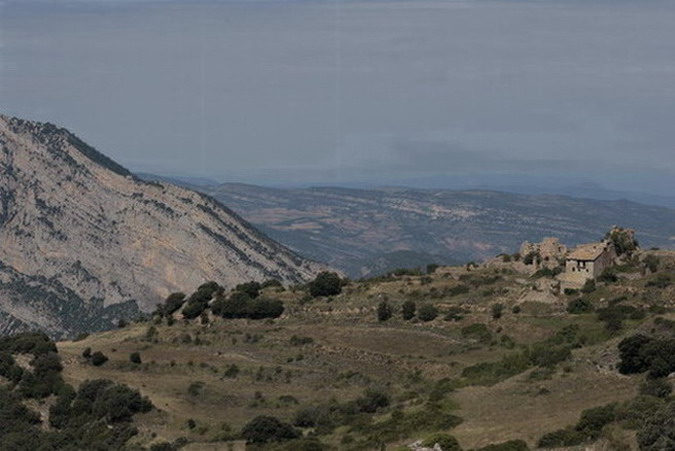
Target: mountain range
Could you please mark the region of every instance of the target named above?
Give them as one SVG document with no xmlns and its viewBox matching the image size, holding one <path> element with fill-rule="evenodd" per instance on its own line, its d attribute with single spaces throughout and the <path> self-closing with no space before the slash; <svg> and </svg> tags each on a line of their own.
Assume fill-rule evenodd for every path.
<svg viewBox="0 0 675 451">
<path fill-rule="evenodd" d="M 501 253 L 514 253 L 524 240 L 537 241 L 548 236 L 557 237 L 568 246 L 600 239 L 614 224 L 636 229 L 643 247 L 671 248 L 675 243 L 675 210 L 665 207 L 646 205 L 626 200 L 605 200 L 548 194 L 538 195 L 481 190 L 458 190 L 395 188 L 363 189 L 332 187 L 296 188 L 274 188 L 240 184 L 226 183 L 218 185 L 190 185 L 193 189 L 202 191 L 224 203 L 273 238 L 306 256 L 340 269 L 352 277 L 361 277 L 379 274 L 398 267 L 411 267 L 433 262 L 447 264 L 487 259 Z"/>
<path fill-rule="evenodd" d="M 53 125 L 0 116 L 0 334 L 28 328 L 40 328 L 55 336 L 69 335 L 79 331 L 106 329 L 120 318 L 151 310 L 169 293 L 214 280 L 227 287 L 251 280 L 277 279 L 287 283 L 303 282 L 313 277 L 323 266 L 307 260 L 265 236 L 232 211 L 207 195 L 166 183 L 143 181 L 66 130 Z"/>
</svg>

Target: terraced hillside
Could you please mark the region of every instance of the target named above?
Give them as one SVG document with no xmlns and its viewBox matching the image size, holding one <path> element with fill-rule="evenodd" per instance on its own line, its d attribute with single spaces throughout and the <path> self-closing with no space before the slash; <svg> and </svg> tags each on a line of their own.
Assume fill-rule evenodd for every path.
<svg viewBox="0 0 675 451">
<path fill-rule="evenodd" d="M 637 333 L 667 341 L 675 339 L 675 252 L 653 251 L 637 253 L 616 268 L 613 276 L 581 291 L 560 292 L 549 271 L 534 272 L 518 263 L 498 258 L 481 267 L 440 267 L 431 274 L 399 274 L 347 284 L 338 295 L 313 297 L 311 287 L 284 290 L 277 286 L 264 287 L 256 299 L 283 301 L 283 315 L 266 319 L 245 319 L 240 302 L 255 302 L 247 295 L 258 288 L 245 285 L 232 292 L 215 291 L 214 301 L 200 314 L 189 307 L 205 288 L 201 287 L 182 308 L 173 300 L 152 320 L 58 345 L 65 364 L 64 377 L 72 384 L 103 377 L 138 388 L 158 409 L 137 419 L 138 434 L 131 444 L 189 443 L 185 449 L 227 449 L 249 438 L 249 449 L 399 450 L 416 441 L 456 441 L 462 449 L 481 449 L 491 444 L 510 443 L 490 450 L 534 449 L 576 444 L 598 449 L 665 449 L 650 446 L 647 425 L 654 414 L 669 406 L 669 395 L 652 387 L 657 383 L 669 386 L 668 380 L 645 377 L 645 369 L 624 372 L 618 345 Z M 305 438 L 278 438 L 269 443 L 258 443 L 247 434 L 255 417 L 274 417 Z M 86 350 L 103 352 L 110 360 L 98 367 L 81 354 Z M 132 353 L 140 354 L 136 364 L 129 360 Z"/>
</svg>

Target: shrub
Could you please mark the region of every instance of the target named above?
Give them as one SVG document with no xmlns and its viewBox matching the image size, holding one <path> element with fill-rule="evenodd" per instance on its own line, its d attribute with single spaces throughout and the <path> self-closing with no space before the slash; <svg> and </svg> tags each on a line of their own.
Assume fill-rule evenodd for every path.
<svg viewBox="0 0 675 451">
<path fill-rule="evenodd" d="M 403 320 L 409 320 L 413 318 L 414 318 L 416 310 L 416 305 L 414 301 L 408 300 L 403 303 L 401 311 Z"/>
<path fill-rule="evenodd" d="M 592 303 L 587 299 L 582 297 L 577 299 L 571 300 L 568 303 L 567 308 L 567 312 L 571 314 L 581 314 L 585 313 L 592 312 L 594 308 Z"/>
<path fill-rule="evenodd" d="M 649 281 L 644 285 L 647 287 L 653 287 L 661 289 L 665 289 L 671 285 L 671 278 L 667 275 L 660 274 L 662 275 L 658 275 L 655 279 Z"/>
<path fill-rule="evenodd" d="M 643 263 L 648 270 L 653 273 L 657 271 L 659 267 L 660 263 L 660 259 L 654 255 L 649 254 L 651 255 L 647 255 L 643 261 Z"/>
<path fill-rule="evenodd" d="M 78 335 L 72 340 L 75 342 L 81 341 L 89 337 L 89 333 L 85 332 L 80 332 L 82 333 L 78 333 Z"/>
<path fill-rule="evenodd" d="M 89 347 L 86 347 L 82 353 L 82 357 L 86 359 L 87 359 L 91 358 L 92 352 L 91 348 Z"/>
<path fill-rule="evenodd" d="M 657 412 L 647 420 L 637 433 L 637 439 L 640 449 L 646 451 L 653 451 L 670 450 L 675 449 L 675 434 L 672 432 L 675 431 L 675 402 L 671 402 Z"/>
<path fill-rule="evenodd" d="M 438 268 L 440 267 L 440 265 L 433 263 L 429 264 L 427 264 L 426 268 L 426 272 L 427 274 L 431 274 L 435 273 Z"/>
<path fill-rule="evenodd" d="M 209 281 L 199 286 L 197 290 L 198 293 L 209 300 L 213 298 L 214 295 L 223 290 L 217 283 L 213 281 Z"/>
<path fill-rule="evenodd" d="M 447 290 L 446 289 L 447 294 L 452 297 L 460 295 L 469 293 L 471 289 L 468 285 L 463 284 L 459 284 Z"/>
<path fill-rule="evenodd" d="M 184 305 L 186 297 L 185 293 L 176 292 L 169 295 L 166 299 L 163 306 L 163 311 L 166 315 L 170 315 L 177 311 Z"/>
<path fill-rule="evenodd" d="M 283 288 L 282 282 L 276 279 L 268 279 L 261 284 L 261 289 L 274 287 L 279 288 Z"/>
<path fill-rule="evenodd" d="M 206 325 L 209 324 L 210 320 L 209 316 L 207 311 L 205 309 L 200 315 L 200 322 L 202 325 Z"/>
<path fill-rule="evenodd" d="M 253 282 L 249 282 L 240 284 L 235 287 L 235 291 L 245 293 L 251 298 L 253 299 L 258 297 L 260 293 L 262 287 L 260 283 L 251 281 Z"/>
<path fill-rule="evenodd" d="M 242 318 L 246 316 L 248 308 L 248 305 L 252 298 L 247 293 L 241 292 L 234 292 L 227 298 L 219 298 L 212 304 L 211 309 L 214 314 L 219 315 L 225 318 Z"/>
<path fill-rule="evenodd" d="M 440 446 L 442 451 L 461 451 L 462 449 L 458 442 L 456 438 L 450 435 L 446 434 L 437 434 L 423 441 L 422 446 L 430 448 L 434 448 L 436 445 Z"/>
<path fill-rule="evenodd" d="M 627 305 L 618 305 L 610 300 L 610 306 L 606 308 L 597 310 L 599 320 L 605 322 L 606 329 L 611 332 L 615 332 L 621 330 L 623 326 L 623 321 L 627 319 L 642 319 L 646 315 L 643 310 Z"/>
<path fill-rule="evenodd" d="M 567 428 L 545 434 L 539 440 L 537 446 L 541 448 L 551 448 L 568 447 L 580 445 L 584 440 L 584 435 L 572 428 Z"/>
<path fill-rule="evenodd" d="M 26 332 L 4 337 L 0 337 L 0 351 L 5 351 L 14 354 L 31 354 L 35 356 L 42 354 L 58 352 L 55 344 L 47 335 L 41 332 Z"/>
<path fill-rule="evenodd" d="M 208 301 L 198 300 L 192 300 L 187 303 L 183 310 L 182 314 L 185 319 L 194 319 L 200 316 L 205 310 L 208 306 Z"/>
<path fill-rule="evenodd" d="M 100 366 L 106 363 L 108 360 L 107 356 L 105 356 L 102 352 L 98 351 L 97 351 L 92 354 L 91 355 L 91 363 L 95 366 Z"/>
<path fill-rule="evenodd" d="M 333 296 L 341 293 L 343 282 L 337 273 L 331 272 L 320 272 L 317 276 L 309 285 L 310 294 L 314 297 L 327 296 Z"/>
<path fill-rule="evenodd" d="M 613 283 L 618 281 L 618 277 L 614 269 L 612 268 L 606 268 L 598 277 L 598 281 L 608 283 Z"/>
<path fill-rule="evenodd" d="M 129 358 L 131 363 L 137 364 L 141 364 L 142 362 L 141 356 L 139 352 L 134 352 L 130 354 Z"/>
<path fill-rule="evenodd" d="M 438 315 L 438 309 L 434 306 L 430 304 L 424 304 L 419 310 L 417 316 L 421 321 L 428 322 L 434 320 Z"/>
<path fill-rule="evenodd" d="M 295 439 L 301 437 L 300 432 L 293 428 L 290 424 L 284 423 L 274 417 L 268 416 L 258 416 L 245 425 L 241 432 L 242 437 L 249 443 L 254 443 L 261 444 L 265 443 Z"/>
<path fill-rule="evenodd" d="M 618 405 L 616 411 L 616 421 L 620 422 L 621 426 L 626 429 L 638 429 L 644 422 L 664 405 L 664 400 L 648 395 L 639 395 L 634 398 Z"/>
<path fill-rule="evenodd" d="M 477 340 L 482 343 L 489 343 L 492 338 L 492 334 L 488 327 L 484 324 L 480 323 L 475 323 L 470 325 L 466 326 L 461 329 L 461 333 L 464 338 Z"/>
<path fill-rule="evenodd" d="M 561 267 L 557 267 L 553 269 L 547 268 L 543 268 L 539 270 L 535 273 L 532 276 L 533 279 L 538 279 L 544 277 L 552 278 L 562 273 L 563 272 L 563 268 Z"/>
<path fill-rule="evenodd" d="M 380 408 L 386 407 L 390 404 L 390 400 L 388 395 L 382 391 L 374 389 L 367 389 L 363 397 L 357 399 L 356 404 L 358 408 L 361 412 L 372 413 L 376 412 Z"/>
<path fill-rule="evenodd" d="M 596 290 L 596 284 L 595 280 L 591 279 L 587 279 L 580 291 L 585 294 L 588 294 Z"/>
<path fill-rule="evenodd" d="M 614 421 L 616 417 L 616 404 L 609 404 L 589 409 L 583 411 L 575 429 L 589 439 L 596 439 L 600 434 L 600 432 L 604 426 Z"/>
<path fill-rule="evenodd" d="M 671 384 L 667 379 L 663 378 L 658 378 L 652 379 L 648 378 L 640 387 L 640 394 L 652 396 L 659 398 L 668 398 L 671 394 L 673 390 Z"/>
<path fill-rule="evenodd" d="M 290 340 L 291 347 L 292 346 L 302 346 L 314 343 L 314 339 L 310 337 L 293 335 Z"/>
<path fill-rule="evenodd" d="M 500 303 L 496 303 L 491 306 L 491 310 L 492 318 L 496 320 L 501 318 L 503 314 L 504 306 L 504 305 Z"/>
<path fill-rule="evenodd" d="M 188 386 L 187 391 L 189 395 L 195 397 L 201 394 L 203 389 L 205 385 L 203 382 L 199 381 L 194 381 L 196 382 L 193 382 Z"/>
<path fill-rule="evenodd" d="M 240 371 L 239 367 L 235 364 L 231 364 L 225 371 L 223 376 L 226 378 L 236 378 L 238 375 Z"/>
<path fill-rule="evenodd" d="M 285 309 L 282 301 L 274 299 L 258 298 L 251 301 L 247 307 L 246 312 L 246 317 L 253 319 L 276 318 L 282 315 Z"/>
<path fill-rule="evenodd" d="M 383 300 L 378 304 L 377 311 L 377 317 L 378 321 L 383 322 L 389 320 L 392 316 L 392 309 L 387 301 Z"/>
<path fill-rule="evenodd" d="M 444 320 L 449 321 L 459 321 L 463 318 L 465 313 L 468 313 L 464 309 L 458 306 L 451 306 L 446 313 Z"/>
<path fill-rule="evenodd" d="M 634 237 L 634 231 L 617 227 L 608 232 L 605 237 L 613 243 L 617 253 L 617 255 L 629 254 L 629 255 L 639 247 L 639 243 Z"/>
</svg>

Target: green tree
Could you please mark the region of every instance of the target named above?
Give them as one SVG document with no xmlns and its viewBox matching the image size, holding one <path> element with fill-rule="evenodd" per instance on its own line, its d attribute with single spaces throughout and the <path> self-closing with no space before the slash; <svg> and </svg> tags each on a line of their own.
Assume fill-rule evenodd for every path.
<svg viewBox="0 0 675 451">
<path fill-rule="evenodd" d="M 401 311 L 403 320 L 409 320 L 415 317 L 416 309 L 416 304 L 413 300 L 408 300 L 403 303 Z"/>
<path fill-rule="evenodd" d="M 386 300 L 382 300 L 378 305 L 377 310 L 377 315 L 378 321 L 383 322 L 389 320 L 392 316 L 392 308 Z"/>
<path fill-rule="evenodd" d="M 163 306 L 162 311 L 164 313 L 167 315 L 171 315 L 183 306 L 185 302 L 186 296 L 183 292 L 176 292 L 169 295 L 166 299 Z"/>
<path fill-rule="evenodd" d="M 614 245 L 616 251 L 618 256 L 625 254 L 629 255 L 639 248 L 639 242 L 635 239 L 633 230 L 616 227 L 606 234 L 605 238 L 611 241 Z"/>
<path fill-rule="evenodd" d="M 569 301 L 567 307 L 567 312 L 571 314 L 581 314 L 591 312 L 593 311 L 593 305 L 588 299 L 584 298 L 574 299 Z"/>
<path fill-rule="evenodd" d="M 108 360 L 107 356 L 106 356 L 101 352 L 99 351 L 95 351 L 91 356 L 91 363 L 95 366 L 100 366 L 107 362 Z"/>
<path fill-rule="evenodd" d="M 277 442 L 299 438 L 301 437 L 301 433 L 294 428 L 290 424 L 282 422 L 275 417 L 267 416 L 258 416 L 245 425 L 241 432 L 242 437 L 249 443 L 262 444 L 272 442 Z"/>
<path fill-rule="evenodd" d="M 496 320 L 501 318 L 503 314 L 504 306 L 504 305 L 500 303 L 496 303 L 491 306 L 491 310 L 492 318 Z"/>
<path fill-rule="evenodd" d="M 131 363 L 137 364 L 138 365 L 142 363 L 142 361 L 141 356 L 139 352 L 132 352 L 129 357 Z"/>
<path fill-rule="evenodd" d="M 647 451 L 654 451 L 671 450 L 675 449 L 675 402 L 671 402 L 651 416 L 638 431 L 637 438 L 640 450 Z"/>
<path fill-rule="evenodd" d="M 258 297 L 260 293 L 261 288 L 262 288 L 261 284 L 257 282 L 252 281 L 250 282 L 240 284 L 235 287 L 235 291 L 246 293 L 249 297 L 253 299 Z"/>
<path fill-rule="evenodd" d="M 591 279 L 587 279 L 584 285 L 581 289 L 580 291 L 585 294 L 588 294 L 596 290 L 596 285 L 595 280 Z"/>
<path fill-rule="evenodd" d="M 309 285 L 310 294 L 314 297 L 325 296 L 333 296 L 341 293 L 343 282 L 337 273 L 324 271 L 318 274 L 317 276 Z"/>
<path fill-rule="evenodd" d="M 428 322 L 434 320 L 438 315 L 438 309 L 434 306 L 430 304 L 426 304 L 419 308 L 417 316 L 421 321 Z"/>
</svg>

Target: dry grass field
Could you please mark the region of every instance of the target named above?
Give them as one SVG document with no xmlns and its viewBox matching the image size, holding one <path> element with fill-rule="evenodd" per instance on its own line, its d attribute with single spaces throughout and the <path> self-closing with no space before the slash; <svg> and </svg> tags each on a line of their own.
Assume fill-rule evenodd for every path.
<svg viewBox="0 0 675 451">
<path fill-rule="evenodd" d="M 384 438 L 385 449 L 396 449 L 441 431 L 454 435 L 465 450 L 514 439 L 523 439 L 533 448 L 544 433 L 574 424 L 583 410 L 636 396 L 642 376 L 623 376 L 616 371 L 618 341 L 638 328 L 649 328 L 655 315 L 625 321 L 622 329 L 611 333 L 594 313 L 571 315 L 564 310 L 572 296 L 538 290 L 537 280 L 508 269 L 483 267 L 469 271 L 464 268 L 441 268 L 434 274 L 396 277 L 350 283 L 339 296 L 308 300 L 304 291 L 268 289 L 264 295 L 284 300 L 286 309 L 283 317 L 273 320 L 224 319 L 211 315 L 208 324 L 183 320 L 178 312 L 172 325 L 161 319 L 131 324 L 121 329 L 57 344 L 65 365 L 64 378 L 75 385 L 87 379 L 107 378 L 130 385 L 149 397 L 158 410 L 138 417 L 139 435 L 133 440 L 144 445 L 186 437 L 192 442 L 218 447 L 232 438 L 245 424 L 258 415 L 270 415 L 291 423 L 302 408 L 330 403 L 345 403 L 361 397 L 368 389 L 380 389 L 389 394 L 392 405 L 356 422 L 341 425 L 319 434 L 320 441 L 337 449 L 380 449 L 372 435 L 396 415 L 412 414 L 426 408 L 426 402 L 438 381 L 449 380 L 453 390 L 440 396 L 438 413 L 460 416 L 462 423 L 446 430 L 414 428 L 391 440 Z M 583 346 L 577 346 L 568 359 L 549 370 L 533 367 L 490 383 L 475 382 L 461 374 L 466 367 L 515 355 L 525 346 L 545 342 L 565 328 L 573 329 Z M 622 302 L 648 310 L 651 304 L 672 308 L 672 287 L 654 291 L 646 286 L 650 276 L 600 285 L 590 296 L 598 309 L 620 295 L 627 296 Z M 437 306 L 440 315 L 432 321 L 402 320 L 399 307 L 406 300 Z M 96 368 L 81 356 L 86 348 L 104 353 L 110 361 Z M 384 299 L 393 307 L 394 316 L 384 323 L 377 320 L 376 307 Z M 477 323 L 484 324 L 490 337 L 483 339 L 466 333 L 466 327 Z M 495 319 L 491 308 L 496 303 L 504 304 L 502 316 Z M 130 363 L 130 353 L 140 352 L 142 364 Z M 461 307 L 461 318 L 447 319 L 445 315 Z M 451 291 L 460 285 L 469 289 Z M 671 315 L 661 309 L 660 316 Z"/>
</svg>

